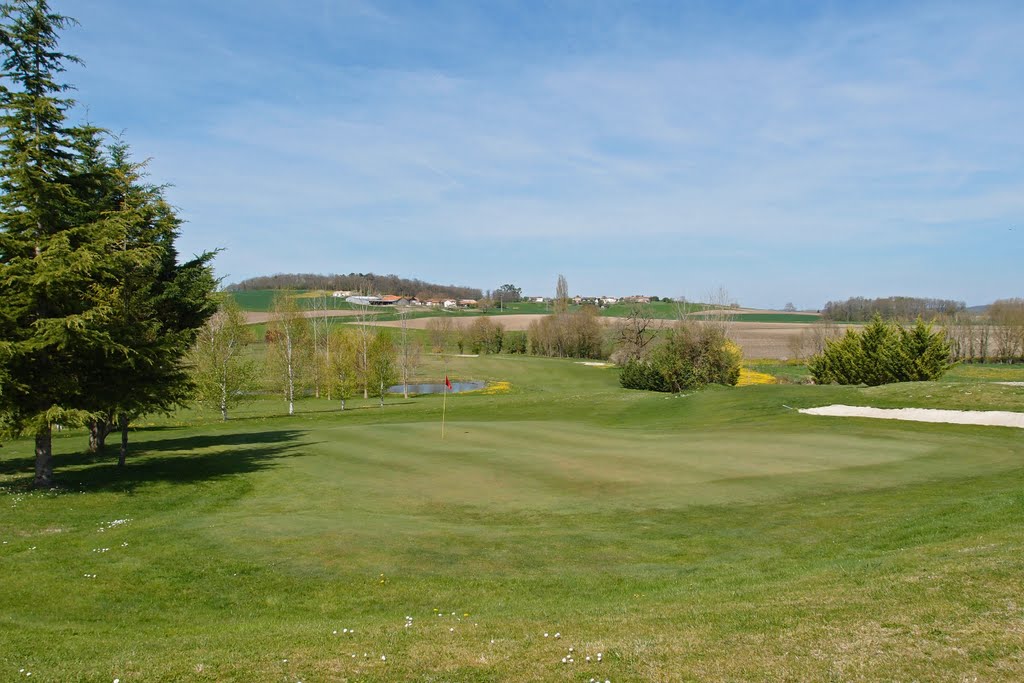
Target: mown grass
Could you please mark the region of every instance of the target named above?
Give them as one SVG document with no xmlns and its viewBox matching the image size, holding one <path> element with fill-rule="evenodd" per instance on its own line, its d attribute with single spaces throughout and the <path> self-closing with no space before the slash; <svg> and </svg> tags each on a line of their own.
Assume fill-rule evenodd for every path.
<svg viewBox="0 0 1024 683">
<path fill-rule="evenodd" d="M 64 432 L 57 440 L 60 491 L 30 492 L 30 443 L 13 441 L 0 450 L 0 679 L 67 681 L 464 681 L 713 680 L 793 681 L 958 680 L 1015 681 L 1024 677 L 1024 615 L 1019 604 L 1024 534 L 1024 444 L 1020 430 L 805 416 L 794 408 L 832 403 L 882 405 L 932 400 L 936 407 L 1021 407 L 1022 388 L 990 384 L 1014 372 L 874 389 L 780 385 L 712 389 L 679 397 L 621 390 L 614 370 L 555 359 L 489 356 L 477 358 L 429 357 L 423 376 L 509 381 L 507 393 L 448 396 L 446 439 L 440 440 L 441 396 L 352 402 L 344 414 L 325 400 L 301 400 L 297 417 L 285 418 L 283 402 L 264 398 L 224 425 L 202 409 L 140 422 L 128 467 L 118 471 L 111 457 L 83 456 L 84 434 Z"/>
</svg>

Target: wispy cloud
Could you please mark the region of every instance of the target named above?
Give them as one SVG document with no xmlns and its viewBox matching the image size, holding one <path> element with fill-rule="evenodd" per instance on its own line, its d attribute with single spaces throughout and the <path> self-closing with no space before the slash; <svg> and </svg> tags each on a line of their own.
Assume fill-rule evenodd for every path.
<svg viewBox="0 0 1024 683">
<path fill-rule="evenodd" d="M 154 156 L 154 174 L 174 182 L 173 198 L 190 219 L 186 243 L 229 246 L 218 266 L 237 277 L 273 270 L 348 270 L 412 268 L 416 276 L 457 243 L 468 261 L 488 259 L 488 269 L 464 268 L 465 278 L 500 276 L 540 288 L 560 263 L 587 262 L 579 287 L 603 290 L 699 290 L 699 285 L 649 254 L 659 244 L 685 245 L 694 260 L 729 259 L 728 244 L 752 246 L 764 259 L 741 272 L 722 264 L 736 295 L 754 304 L 819 303 L 833 289 L 878 293 L 877 282 L 914 287 L 914 273 L 867 275 L 846 254 L 862 260 L 866 246 L 887 250 L 928 249 L 919 269 L 939 269 L 961 257 L 956 244 L 969 239 L 1020 251 L 1020 242 L 1006 244 L 1006 227 L 1024 217 L 1024 142 L 1017 133 L 1024 108 L 1024 46 L 1017 39 L 1024 15 L 1018 6 L 900 8 L 785 17 L 689 16 L 689 27 L 660 21 L 655 10 L 606 9 L 601 27 L 564 8 L 539 17 L 496 17 L 464 5 L 407 8 L 393 4 L 264 2 L 252 5 L 241 29 L 223 23 L 232 7 L 150 10 L 169 23 L 152 49 L 132 44 L 134 60 L 78 36 L 77 50 L 91 62 L 82 93 L 108 118 L 117 118 L 119 102 L 133 99 L 118 83 L 142 83 L 141 108 L 127 110 L 129 137 L 142 154 Z M 786 253 L 811 251 L 836 263 L 805 296 L 770 284 Z M 1020 294 L 1017 283 L 979 262 L 968 275 L 935 283 L 943 290 L 918 293 L 973 298 Z M 508 246 L 517 239 L 545 245 L 543 264 Z M 119 31 L 146 14 L 138 9 L 113 21 Z M 645 258 L 653 267 L 625 272 L 619 266 Z M 390 250 L 381 257 L 373 237 L 387 234 Z M 94 6 L 95 19 L 108 18 L 113 4 Z M 180 38 L 197 48 L 169 53 Z M 316 255 L 299 245 L 323 245 Z"/>
</svg>

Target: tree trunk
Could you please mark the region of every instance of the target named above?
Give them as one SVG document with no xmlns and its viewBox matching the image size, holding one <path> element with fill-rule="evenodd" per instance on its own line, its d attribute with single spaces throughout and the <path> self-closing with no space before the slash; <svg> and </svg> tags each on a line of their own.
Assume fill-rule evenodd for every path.
<svg viewBox="0 0 1024 683">
<path fill-rule="evenodd" d="M 96 453 L 105 449 L 105 440 L 107 436 L 111 431 L 112 425 L 106 417 L 102 417 L 89 422 L 90 433 L 89 438 L 89 453 Z"/>
<path fill-rule="evenodd" d="M 286 339 L 287 367 L 288 381 L 288 391 L 289 415 L 294 415 L 294 372 L 292 352 L 292 341 L 290 335 Z"/>
<path fill-rule="evenodd" d="M 384 406 L 384 393 L 385 395 L 384 385 L 383 381 L 381 381 L 380 388 L 380 407 L 383 408 Z"/>
<path fill-rule="evenodd" d="M 34 488 L 50 488 L 54 487 L 52 457 L 52 429 L 48 423 L 35 437 L 35 471 Z"/>
<path fill-rule="evenodd" d="M 121 413 L 118 417 L 118 422 L 121 435 L 121 442 L 119 452 L 118 466 L 121 467 L 125 466 L 128 447 L 128 432 L 129 420 L 127 414 Z"/>
<path fill-rule="evenodd" d="M 220 408 L 222 417 L 222 421 L 226 422 L 228 418 L 227 407 L 227 387 L 226 383 L 221 383 L 221 389 Z"/>
<path fill-rule="evenodd" d="M 341 411 L 344 411 L 345 409 L 345 400 L 343 397 L 341 400 Z"/>
</svg>

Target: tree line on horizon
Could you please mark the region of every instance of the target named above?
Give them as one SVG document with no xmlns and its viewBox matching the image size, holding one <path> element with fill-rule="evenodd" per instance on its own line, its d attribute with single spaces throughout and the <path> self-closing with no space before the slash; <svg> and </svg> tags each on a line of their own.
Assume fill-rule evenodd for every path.
<svg viewBox="0 0 1024 683">
<path fill-rule="evenodd" d="M 967 310 L 965 302 L 946 299 L 901 296 L 874 298 L 852 297 L 842 301 L 828 301 L 821 311 L 822 318 L 836 322 L 870 322 L 876 315 L 887 321 L 912 322 L 919 318 L 929 321 L 962 313 Z"/>
<path fill-rule="evenodd" d="M 367 295 L 379 294 L 384 295 L 389 294 L 427 299 L 453 298 L 458 299 L 480 299 L 484 296 L 481 289 L 472 287 L 431 283 L 419 279 L 402 277 L 393 274 L 381 275 L 370 273 L 328 274 L 280 273 L 271 275 L 252 277 L 227 286 L 226 290 L 230 292 L 239 292 L 257 290 L 307 290 L 352 291 Z"/>
</svg>

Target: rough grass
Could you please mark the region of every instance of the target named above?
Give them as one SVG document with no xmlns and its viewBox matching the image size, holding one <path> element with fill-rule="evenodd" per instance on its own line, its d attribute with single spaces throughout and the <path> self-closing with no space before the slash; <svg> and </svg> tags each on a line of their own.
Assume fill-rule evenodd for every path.
<svg viewBox="0 0 1024 683">
<path fill-rule="evenodd" d="M 67 681 L 303 681 L 712 680 L 794 681 L 957 680 L 1017 681 L 1024 677 L 1024 614 L 1019 603 L 1024 535 L 1024 452 L 1019 430 L 807 417 L 790 408 L 839 402 L 869 404 L 912 402 L 930 394 L 939 407 L 970 407 L 992 378 L 870 389 L 773 385 L 710 390 L 681 397 L 620 390 L 615 371 L 561 360 L 499 357 L 431 359 L 423 375 L 510 382 L 508 393 L 449 396 L 446 440 L 440 440 L 441 396 L 391 400 L 383 410 L 358 400 L 344 414 L 325 401 L 302 401 L 296 418 L 281 417 L 283 402 L 265 400 L 248 406 L 242 419 L 223 425 L 201 410 L 148 421 L 132 435 L 135 451 L 123 472 L 109 458 L 81 455 L 85 435 L 65 432 L 57 441 L 62 490 L 48 494 L 28 491 L 30 443 L 14 441 L 0 450 L 0 643 L 0 679 Z M 1013 409 L 1024 389 L 1003 386 L 983 400 Z"/>
</svg>

